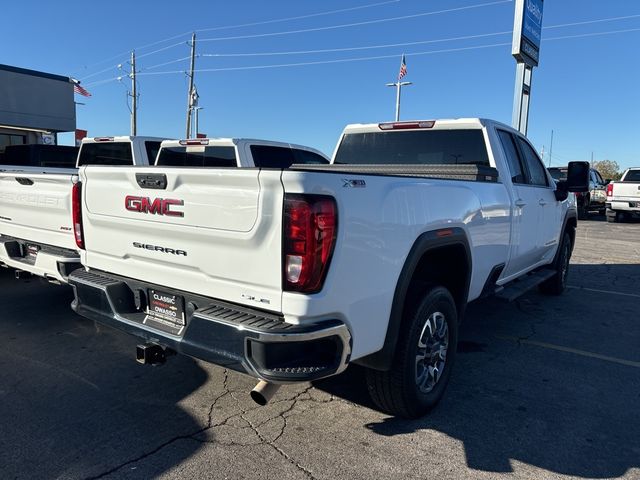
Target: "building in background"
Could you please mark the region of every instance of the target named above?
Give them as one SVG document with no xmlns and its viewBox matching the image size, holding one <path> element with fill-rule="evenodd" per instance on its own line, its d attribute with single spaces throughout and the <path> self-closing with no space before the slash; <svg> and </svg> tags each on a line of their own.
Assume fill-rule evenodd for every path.
<svg viewBox="0 0 640 480">
<path fill-rule="evenodd" d="M 0 64 L 0 155 L 6 146 L 20 144 L 57 144 L 57 133 L 75 131 L 76 121 L 74 97 L 74 85 L 69 77 L 57 75 Z"/>
</svg>

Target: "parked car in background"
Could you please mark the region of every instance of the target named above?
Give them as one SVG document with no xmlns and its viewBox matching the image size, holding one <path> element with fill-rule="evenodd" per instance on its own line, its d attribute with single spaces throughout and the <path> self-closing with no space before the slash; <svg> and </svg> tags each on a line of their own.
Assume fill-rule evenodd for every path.
<svg viewBox="0 0 640 480">
<path fill-rule="evenodd" d="M 582 220 L 586 220 L 592 211 L 596 211 L 600 214 L 605 214 L 606 192 L 606 187 L 608 180 L 604 180 L 601 175 L 597 170 L 590 168 L 589 179 L 589 191 L 585 192 L 579 192 L 575 193 L 576 200 L 578 211 L 578 218 Z M 566 180 L 567 176 L 567 167 L 549 167 L 548 169 L 554 180 Z"/>
<path fill-rule="evenodd" d="M 528 139 L 510 127 L 484 118 L 348 125 L 340 139 L 331 164 L 322 164 L 317 156 L 307 163 L 290 165 L 292 148 L 283 148 L 263 158 L 247 143 L 255 165 L 263 168 L 236 168 L 242 157 L 240 140 L 216 147 L 215 140 L 203 145 L 178 142 L 177 162 L 164 162 L 162 150 L 154 167 L 85 166 L 79 170 L 83 194 L 74 204 L 74 231 L 83 266 L 68 277 L 76 296 L 71 308 L 85 317 L 123 330 L 142 339 L 135 356 L 142 363 L 160 363 L 173 350 L 259 378 L 251 397 L 264 405 L 280 383 L 304 382 L 337 374 L 354 362 L 364 366 L 372 399 L 382 410 L 405 417 L 421 416 L 438 402 L 445 390 L 455 362 L 458 326 L 468 302 L 493 293 L 509 301 L 538 285 L 543 292 L 559 295 L 565 288 L 577 222 L 575 208 L 568 200 L 569 192 L 587 190 L 588 163 L 570 164 L 571 180 L 554 183 Z M 222 165 L 205 163 L 209 148 Z M 196 157 L 189 157 L 189 147 L 195 147 Z"/>
<path fill-rule="evenodd" d="M 69 273 L 80 265 L 73 229 L 72 213 L 74 202 L 79 202 L 80 196 L 77 167 L 93 164 L 100 165 L 147 165 L 154 160 L 163 138 L 122 136 L 87 138 L 83 140 L 76 158 L 71 158 L 67 153 L 78 150 L 74 147 L 43 149 L 33 145 L 25 149 L 8 147 L 4 157 L 5 162 L 12 161 L 11 165 L 0 165 L 0 266 L 14 268 L 17 276 L 25 273 L 34 274 L 56 283 L 65 283 Z M 52 154 L 56 150 L 60 151 L 58 155 Z M 25 156 L 18 156 L 19 151 Z"/>
<path fill-rule="evenodd" d="M 623 174 L 620 180 L 608 184 L 606 190 L 606 218 L 608 222 L 618 222 L 630 216 L 640 216 L 640 167 L 627 169 Z"/>
</svg>

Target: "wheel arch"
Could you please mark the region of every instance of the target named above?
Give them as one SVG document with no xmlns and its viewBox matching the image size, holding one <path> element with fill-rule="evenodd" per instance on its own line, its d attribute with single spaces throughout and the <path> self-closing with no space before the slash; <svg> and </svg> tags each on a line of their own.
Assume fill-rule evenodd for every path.
<svg viewBox="0 0 640 480">
<path fill-rule="evenodd" d="M 438 283 L 448 288 L 455 299 L 458 315 L 458 320 L 462 318 L 467 302 L 472 270 L 472 260 L 469 242 L 465 231 L 459 227 L 454 227 L 425 232 L 416 239 L 406 259 L 397 282 L 386 334 L 382 349 L 372 354 L 354 361 L 355 363 L 378 370 L 388 370 L 391 366 L 407 309 L 412 308 L 423 287 L 432 283 Z M 441 271 L 436 270 L 444 266 L 448 268 Z"/>
</svg>

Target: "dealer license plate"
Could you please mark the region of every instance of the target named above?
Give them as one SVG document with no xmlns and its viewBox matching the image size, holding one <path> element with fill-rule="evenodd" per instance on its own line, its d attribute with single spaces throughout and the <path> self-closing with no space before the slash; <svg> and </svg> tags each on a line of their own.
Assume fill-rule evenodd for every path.
<svg viewBox="0 0 640 480">
<path fill-rule="evenodd" d="M 154 289 L 148 289 L 148 306 L 147 313 L 156 320 L 162 323 L 167 323 L 171 325 L 180 327 L 185 325 L 184 310 L 184 297 Z"/>
</svg>

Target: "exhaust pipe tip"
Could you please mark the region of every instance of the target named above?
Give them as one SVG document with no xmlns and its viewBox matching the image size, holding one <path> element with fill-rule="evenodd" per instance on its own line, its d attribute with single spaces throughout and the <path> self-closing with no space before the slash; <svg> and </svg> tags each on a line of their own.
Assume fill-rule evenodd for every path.
<svg viewBox="0 0 640 480">
<path fill-rule="evenodd" d="M 272 398 L 279 389 L 281 385 L 271 383 L 261 380 L 254 388 L 250 393 L 252 400 L 261 406 L 265 406 Z"/>
</svg>

